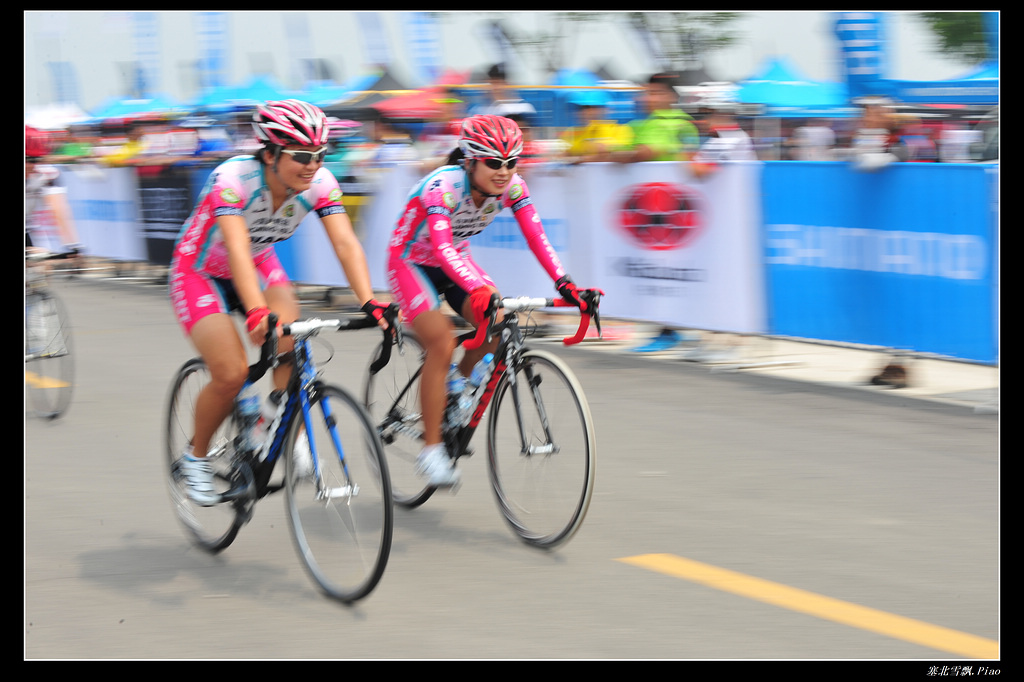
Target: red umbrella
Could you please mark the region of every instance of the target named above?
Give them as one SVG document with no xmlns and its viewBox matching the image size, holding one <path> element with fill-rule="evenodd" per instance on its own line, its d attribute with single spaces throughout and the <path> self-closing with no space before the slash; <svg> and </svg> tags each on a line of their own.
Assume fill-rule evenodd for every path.
<svg viewBox="0 0 1024 682">
<path fill-rule="evenodd" d="M 381 114 L 390 118 L 428 120 L 436 119 L 442 115 L 442 107 L 438 100 L 443 99 L 445 94 L 442 88 L 432 88 L 404 95 L 399 95 L 376 103 L 372 105 L 374 109 L 378 110 Z"/>
</svg>

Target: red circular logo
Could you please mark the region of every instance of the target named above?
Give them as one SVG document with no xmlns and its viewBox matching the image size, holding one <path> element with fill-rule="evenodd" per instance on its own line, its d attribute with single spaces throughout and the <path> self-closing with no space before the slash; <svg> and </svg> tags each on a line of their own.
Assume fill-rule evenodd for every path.
<svg viewBox="0 0 1024 682">
<path fill-rule="evenodd" d="M 685 247 L 694 240 L 704 226 L 704 221 L 702 201 L 696 193 L 684 187 L 670 183 L 646 183 L 628 188 L 619 210 L 619 225 L 633 243 L 650 250 L 670 250 Z"/>
</svg>

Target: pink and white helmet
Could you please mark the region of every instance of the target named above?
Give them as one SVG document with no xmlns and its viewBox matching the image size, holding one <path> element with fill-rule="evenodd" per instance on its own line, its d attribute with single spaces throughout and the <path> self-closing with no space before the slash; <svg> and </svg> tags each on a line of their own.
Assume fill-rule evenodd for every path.
<svg viewBox="0 0 1024 682">
<path fill-rule="evenodd" d="M 460 133 L 459 146 L 466 158 L 508 158 L 520 156 L 523 146 L 523 135 L 517 124 L 509 118 L 493 115 L 474 115 L 463 120 Z"/>
<path fill-rule="evenodd" d="M 324 144 L 330 135 L 326 116 L 322 110 L 315 106 L 299 100 L 290 99 L 279 101 L 269 101 L 258 107 L 253 116 L 253 128 L 258 139 L 265 144 L 285 146 L 293 145 L 306 146 L 318 146 Z"/>
</svg>

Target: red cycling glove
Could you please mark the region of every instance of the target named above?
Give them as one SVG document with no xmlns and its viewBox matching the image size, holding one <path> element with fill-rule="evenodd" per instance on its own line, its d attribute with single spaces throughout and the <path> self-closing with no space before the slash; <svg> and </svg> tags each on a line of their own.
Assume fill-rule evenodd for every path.
<svg viewBox="0 0 1024 682">
<path fill-rule="evenodd" d="M 270 313 L 270 309 L 266 307 L 257 307 L 248 311 L 246 321 L 247 331 L 252 332 Z"/>
<path fill-rule="evenodd" d="M 370 299 L 361 306 L 361 310 L 368 316 L 371 317 L 378 322 L 383 318 L 388 306 L 373 299 Z"/>
<path fill-rule="evenodd" d="M 490 306 L 492 298 L 497 293 L 492 287 L 484 286 L 471 291 L 469 297 L 472 313 L 474 317 L 474 324 L 479 325 L 484 323 L 490 311 Z"/>
</svg>

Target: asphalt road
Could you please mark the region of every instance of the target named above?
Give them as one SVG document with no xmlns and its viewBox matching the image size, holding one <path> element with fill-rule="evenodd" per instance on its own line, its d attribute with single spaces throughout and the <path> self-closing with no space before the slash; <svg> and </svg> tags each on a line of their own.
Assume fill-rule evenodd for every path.
<svg viewBox="0 0 1024 682">
<path fill-rule="evenodd" d="M 535 551 L 516 540 L 504 525 L 488 487 L 483 453 L 464 461 L 464 484 L 457 494 L 438 494 L 417 511 L 397 510 L 393 552 L 383 580 L 371 596 L 350 608 L 324 599 L 306 575 L 292 546 L 281 495 L 266 498 L 234 544 L 216 558 L 190 546 L 172 514 L 164 486 L 160 428 L 170 378 L 192 351 L 176 324 L 163 288 L 74 280 L 56 284 L 73 317 L 78 365 L 74 400 L 66 416 L 50 423 L 26 416 L 24 515 L 24 656 L 29 659 L 339 658 L 350 659 L 535 659 L 890 660 L 930 662 L 999 659 L 999 418 L 945 405 L 886 401 L 885 397 L 740 374 L 711 373 L 686 363 L 657 363 L 588 348 L 558 351 L 578 373 L 597 423 L 598 467 L 595 497 L 581 532 L 553 554 Z M 360 387 L 375 331 L 334 335 L 328 378 L 352 388 Z"/>
</svg>

